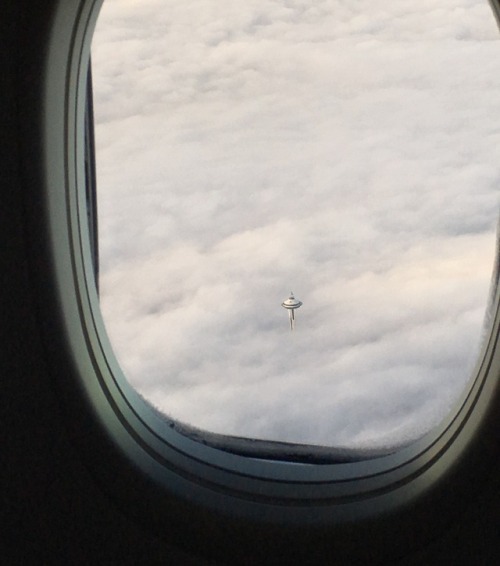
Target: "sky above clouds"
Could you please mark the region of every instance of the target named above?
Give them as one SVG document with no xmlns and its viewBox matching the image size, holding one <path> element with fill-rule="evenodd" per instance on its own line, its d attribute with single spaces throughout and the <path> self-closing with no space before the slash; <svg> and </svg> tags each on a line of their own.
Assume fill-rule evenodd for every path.
<svg viewBox="0 0 500 566">
<path fill-rule="evenodd" d="M 495 230 L 499 211 L 500 83 L 500 46 L 498 28 L 485 0 L 401 0 L 397 2 L 354 0 L 185 0 L 106 0 L 99 18 L 92 53 L 96 131 L 102 311 L 115 353 L 129 382 L 156 407 L 177 420 L 214 432 L 270 440 L 355 448 L 391 448 L 414 440 L 439 423 L 457 402 L 477 362 L 495 254 Z M 296 313 L 296 330 L 291 333 L 287 313 L 280 305 L 292 290 L 303 305 Z"/>
</svg>

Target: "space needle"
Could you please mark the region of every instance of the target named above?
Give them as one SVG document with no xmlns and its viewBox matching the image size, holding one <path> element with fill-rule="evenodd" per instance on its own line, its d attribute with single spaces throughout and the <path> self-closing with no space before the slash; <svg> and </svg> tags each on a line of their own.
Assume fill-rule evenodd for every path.
<svg viewBox="0 0 500 566">
<path fill-rule="evenodd" d="M 299 308 L 303 303 L 295 298 L 293 292 L 291 292 L 289 298 L 282 302 L 281 306 L 288 310 L 291 331 L 295 330 L 294 329 L 294 313 L 295 309 Z"/>
</svg>

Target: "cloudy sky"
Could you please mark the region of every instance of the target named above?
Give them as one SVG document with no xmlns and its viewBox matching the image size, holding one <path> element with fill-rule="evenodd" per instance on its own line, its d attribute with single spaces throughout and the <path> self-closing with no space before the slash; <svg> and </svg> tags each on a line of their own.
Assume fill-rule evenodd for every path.
<svg viewBox="0 0 500 566">
<path fill-rule="evenodd" d="M 472 374 L 477 360 L 494 260 L 500 177 L 500 36 L 486 0 L 244 0 L 105 0 L 94 38 L 93 58 L 98 179 L 102 311 L 117 358 L 130 382 L 159 409 L 178 420 L 210 431 L 262 439 L 358 448 L 398 446 L 416 438 L 437 424 L 456 403 Z M 303 302 L 292 334 L 286 311 L 280 306 L 291 290 Z"/>
</svg>

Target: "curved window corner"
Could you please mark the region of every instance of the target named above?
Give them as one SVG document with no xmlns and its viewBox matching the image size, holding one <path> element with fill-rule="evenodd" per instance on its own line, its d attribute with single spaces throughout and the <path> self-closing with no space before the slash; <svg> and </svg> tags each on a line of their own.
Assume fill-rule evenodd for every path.
<svg viewBox="0 0 500 566">
<path fill-rule="evenodd" d="M 29 211 L 43 237 L 34 248 L 46 266 L 37 283 L 41 291 L 40 314 L 53 339 L 47 340 L 46 353 L 57 380 L 71 436 L 87 467 L 120 508 L 163 539 L 211 559 L 248 564 L 280 562 L 318 564 L 340 560 L 362 563 L 388 563 L 420 550 L 469 510 L 500 457 L 497 434 L 500 409 L 500 300 L 496 278 L 491 301 L 490 329 L 476 377 L 456 408 L 442 424 L 412 444 L 387 455 L 355 461 L 349 455 L 318 452 L 316 460 L 297 455 L 276 460 L 272 450 L 252 452 L 252 441 L 248 439 L 229 450 L 223 436 L 207 436 L 160 415 L 128 384 L 111 349 L 102 320 L 95 283 L 96 254 L 92 254 L 94 229 L 87 219 L 92 192 L 88 192 L 90 154 L 92 145 L 85 142 L 85 108 L 90 41 L 100 2 L 71 0 L 48 2 L 39 72 L 43 78 L 37 86 L 43 112 L 38 119 L 43 166 L 38 173 L 36 204 Z"/>
</svg>

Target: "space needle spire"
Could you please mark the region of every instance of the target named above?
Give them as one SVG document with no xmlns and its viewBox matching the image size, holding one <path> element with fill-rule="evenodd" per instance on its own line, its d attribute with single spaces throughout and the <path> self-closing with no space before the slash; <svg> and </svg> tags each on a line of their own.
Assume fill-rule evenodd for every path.
<svg viewBox="0 0 500 566">
<path fill-rule="evenodd" d="M 303 303 L 295 298 L 293 292 L 291 292 L 289 298 L 282 302 L 281 306 L 288 310 L 291 331 L 295 330 L 294 329 L 294 319 L 295 321 L 294 313 L 295 309 L 299 308 Z"/>
</svg>

